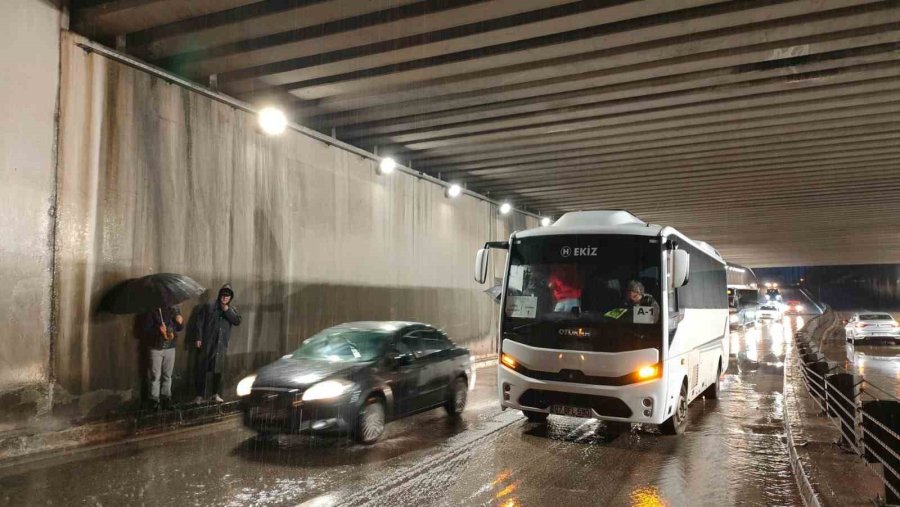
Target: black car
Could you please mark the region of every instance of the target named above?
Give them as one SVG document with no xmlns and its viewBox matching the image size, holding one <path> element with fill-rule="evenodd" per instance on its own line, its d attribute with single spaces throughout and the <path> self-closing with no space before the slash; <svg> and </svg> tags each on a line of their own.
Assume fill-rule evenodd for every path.
<svg viewBox="0 0 900 507">
<path fill-rule="evenodd" d="M 350 432 L 362 443 L 372 444 L 380 437 L 387 421 L 442 406 L 452 415 L 460 414 L 465 407 L 468 389 L 474 385 L 474 371 L 468 349 L 456 346 L 442 331 L 425 324 L 409 322 L 354 322 L 331 327 L 309 338 L 294 352 L 262 368 L 256 374 L 242 380 L 237 389 L 243 405 L 245 425 L 262 433 L 290 433 L 327 431 Z"/>
</svg>

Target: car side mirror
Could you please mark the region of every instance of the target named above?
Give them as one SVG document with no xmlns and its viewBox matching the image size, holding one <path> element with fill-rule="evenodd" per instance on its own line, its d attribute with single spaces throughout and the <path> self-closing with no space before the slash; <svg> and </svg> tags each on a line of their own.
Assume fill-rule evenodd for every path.
<svg viewBox="0 0 900 507">
<path fill-rule="evenodd" d="M 405 366 L 411 364 L 413 361 L 414 355 L 407 353 L 406 354 L 396 353 L 389 358 L 389 361 L 392 366 L 397 367 Z"/>
<path fill-rule="evenodd" d="M 474 278 L 477 283 L 484 284 L 487 278 L 489 258 L 490 250 L 483 248 L 477 252 L 475 260 Z"/>
</svg>

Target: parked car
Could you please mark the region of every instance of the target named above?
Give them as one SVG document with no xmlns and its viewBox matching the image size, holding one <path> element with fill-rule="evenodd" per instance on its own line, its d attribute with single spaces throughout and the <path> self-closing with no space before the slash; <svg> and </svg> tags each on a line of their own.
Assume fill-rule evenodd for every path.
<svg viewBox="0 0 900 507">
<path fill-rule="evenodd" d="M 796 300 L 788 300 L 786 304 L 785 313 L 788 314 L 795 315 L 803 313 L 805 309 L 804 305 L 800 301 Z"/>
<path fill-rule="evenodd" d="M 242 401 L 245 425 L 263 434 L 311 432 L 350 432 L 360 443 L 371 444 L 380 439 L 387 421 L 443 406 L 451 416 L 460 414 L 465 408 L 468 390 L 474 387 L 475 374 L 468 349 L 455 345 L 444 332 L 426 324 L 411 322 L 352 322 L 328 328 L 309 338 L 294 352 L 260 369 L 257 373 L 242 380 L 237 388 Z"/>
<path fill-rule="evenodd" d="M 862 312 L 853 314 L 849 320 L 845 321 L 845 332 L 847 341 L 854 344 L 860 341 L 870 342 L 871 341 L 891 341 L 895 343 L 900 339 L 900 325 L 891 314 L 879 312 Z"/>
<path fill-rule="evenodd" d="M 756 313 L 756 317 L 760 319 L 764 319 L 779 320 L 783 317 L 783 313 L 779 305 L 772 304 L 765 304 L 760 306 Z"/>
</svg>

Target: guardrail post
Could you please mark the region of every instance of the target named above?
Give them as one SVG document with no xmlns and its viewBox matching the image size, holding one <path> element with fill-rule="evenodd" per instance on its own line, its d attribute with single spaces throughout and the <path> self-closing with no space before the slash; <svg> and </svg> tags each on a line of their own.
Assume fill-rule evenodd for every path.
<svg viewBox="0 0 900 507">
<path fill-rule="evenodd" d="M 881 462 L 883 466 L 883 479 L 886 484 L 885 491 L 885 502 L 890 505 L 900 504 L 900 479 L 897 475 L 900 471 L 900 461 L 896 457 L 900 452 L 900 441 L 896 436 L 900 431 L 900 402 L 892 400 L 876 400 L 872 401 L 864 401 L 861 406 L 862 443 L 864 448 L 864 457 L 870 463 Z M 867 418 L 864 414 L 874 419 L 877 423 Z"/>
<path fill-rule="evenodd" d="M 843 443 L 853 448 L 857 447 L 856 420 L 860 393 L 859 382 L 859 376 L 847 373 L 838 373 L 825 376 L 827 396 L 826 406 L 828 414 L 839 418 L 841 439 Z"/>
</svg>

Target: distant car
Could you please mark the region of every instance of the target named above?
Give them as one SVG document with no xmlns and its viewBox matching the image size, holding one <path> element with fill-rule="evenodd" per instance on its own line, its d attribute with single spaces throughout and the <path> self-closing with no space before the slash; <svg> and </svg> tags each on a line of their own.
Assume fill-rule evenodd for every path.
<svg viewBox="0 0 900 507">
<path fill-rule="evenodd" d="M 770 304 L 765 304 L 760 306 L 756 313 L 757 318 L 762 319 L 780 320 L 784 316 L 781 309 L 778 305 Z"/>
<path fill-rule="evenodd" d="M 361 443 L 372 444 L 379 439 L 388 421 L 438 407 L 444 407 L 450 415 L 459 415 L 465 408 L 468 390 L 474 386 L 475 374 L 468 349 L 455 345 L 444 332 L 426 324 L 411 322 L 352 322 L 328 328 L 309 338 L 294 352 L 262 368 L 239 383 L 238 392 L 243 408 L 244 424 L 262 434 L 313 432 L 349 432 Z"/>
<path fill-rule="evenodd" d="M 845 329 L 847 341 L 855 344 L 861 341 L 865 342 L 880 341 L 892 341 L 895 343 L 900 340 L 900 325 L 891 314 L 879 312 L 864 312 L 855 314 L 845 323 Z"/>
<path fill-rule="evenodd" d="M 788 300 L 786 304 L 785 313 L 795 315 L 803 313 L 805 309 L 804 305 L 798 300 Z"/>
</svg>

